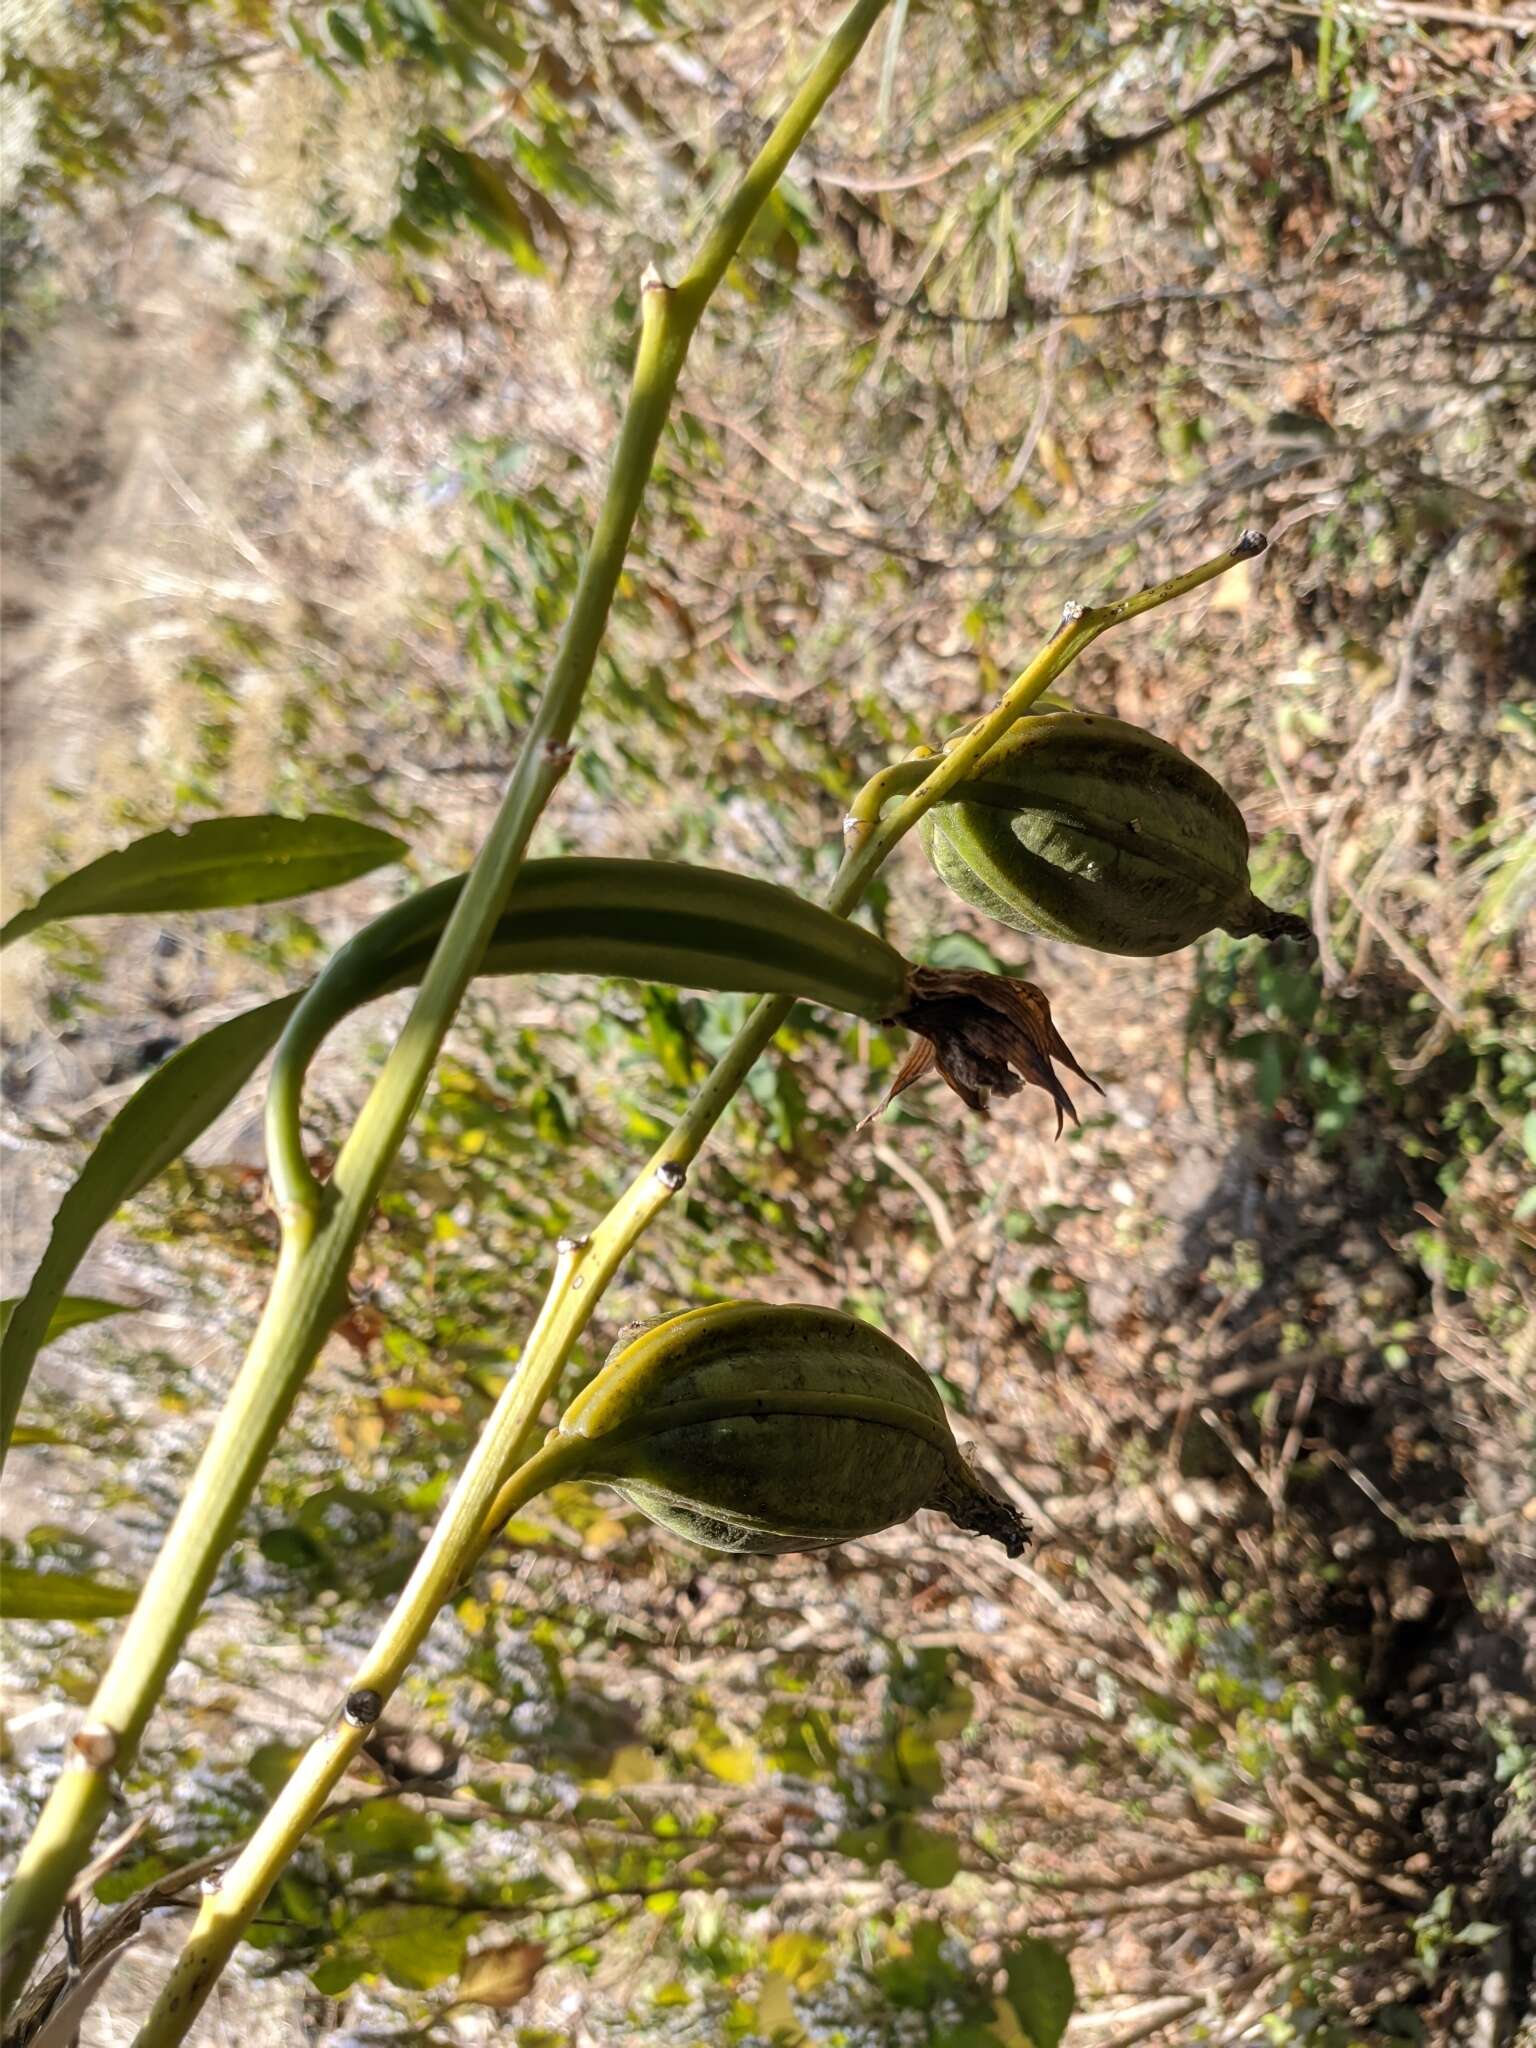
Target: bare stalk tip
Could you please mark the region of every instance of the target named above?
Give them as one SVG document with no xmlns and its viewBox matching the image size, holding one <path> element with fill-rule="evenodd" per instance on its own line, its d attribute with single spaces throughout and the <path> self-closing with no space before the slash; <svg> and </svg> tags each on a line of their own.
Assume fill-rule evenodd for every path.
<svg viewBox="0 0 1536 2048">
<path fill-rule="evenodd" d="M 119 1738 L 114 1730 L 102 1723 L 86 1723 L 71 1738 L 70 1747 L 78 1761 L 78 1766 L 100 1775 L 110 1771 L 118 1756 Z"/>
<path fill-rule="evenodd" d="M 1272 944 L 1281 941 L 1293 941 L 1315 951 L 1317 943 L 1313 929 L 1304 918 L 1272 908 L 1253 895 L 1243 912 L 1221 927 L 1235 937 L 1259 937 Z"/>
<path fill-rule="evenodd" d="M 961 1529 L 996 1540 L 1011 1559 L 1022 1555 L 1033 1537 L 1032 1525 L 1008 1502 L 996 1494 L 970 1468 L 963 1454 L 958 1452 L 926 1505 L 947 1515 Z"/>
</svg>

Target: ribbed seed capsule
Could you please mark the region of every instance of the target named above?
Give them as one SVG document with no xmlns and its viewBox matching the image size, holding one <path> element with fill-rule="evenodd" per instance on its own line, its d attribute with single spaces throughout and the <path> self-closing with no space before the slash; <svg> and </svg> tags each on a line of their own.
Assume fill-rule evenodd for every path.
<svg viewBox="0 0 1536 2048">
<path fill-rule="evenodd" d="M 901 1522 L 923 1507 L 939 1508 L 964 1528 L 994 1537 L 1016 1556 L 1028 1540 L 1028 1525 L 977 1481 L 958 1450 L 934 1382 L 899 1344 L 853 1317 L 824 1308 L 771 1304 L 723 1304 L 667 1317 L 621 1339 L 603 1369 L 569 1408 L 548 1442 L 590 1444 L 581 1475 L 607 1480 L 653 1520 L 711 1549 L 775 1554 L 829 1547 Z"/>
<path fill-rule="evenodd" d="M 1046 935 L 1111 953 L 1148 957 L 1172 952 L 1219 927 L 1237 936 L 1306 938 L 1306 923 L 1262 904 L 1248 885 L 1248 834 L 1241 813 L 1218 782 L 1185 755 L 1155 735 L 1113 718 L 1063 711 L 1023 720 L 981 763 L 962 800 L 938 806 L 921 823 L 922 841 L 938 874 L 965 902 L 1019 931 Z"/>
</svg>

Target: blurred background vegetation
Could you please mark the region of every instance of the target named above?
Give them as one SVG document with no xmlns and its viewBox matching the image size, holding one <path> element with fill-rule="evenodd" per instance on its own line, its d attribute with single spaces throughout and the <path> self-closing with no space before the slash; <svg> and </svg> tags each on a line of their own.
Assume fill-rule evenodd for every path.
<svg viewBox="0 0 1536 2048">
<path fill-rule="evenodd" d="M 1490 4 L 898 1 L 739 260 L 694 350 L 566 784 L 540 846 L 702 858 L 817 890 L 831 877 L 847 797 L 882 759 L 973 714 L 1075 599 L 1172 573 L 1256 524 L 1272 552 L 1204 597 L 1102 643 L 1072 678 L 1073 699 L 1151 725 L 1222 776 L 1250 818 L 1260 890 L 1317 923 L 1314 964 L 1221 939 L 1157 962 L 1108 959 L 985 929 L 903 848 L 875 914 L 917 958 L 1028 971 L 1107 1097 L 1056 1146 L 1040 1100 L 973 1122 L 926 1095 L 856 1136 L 893 1045 L 802 1009 L 597 1321 L 597 1347 L 636 1314 L 735 1292 L 831 1302 L 875 1317 L 931 1366 L 982 1466 L 1036 1517 L 1042 1541 L 1018 1564 L 920 1521 L 826 1556 L 745 1563 L 697 1555 L 593 1489 L 540 1500 L 450 1615 L 336 1812 L 280 1884 L 205 2041 L 1055 2045 L 1096 2048 L 1143 2042 L 1473 2044 L 1536 2038 L 1536 1506 L 1536 1187 L 1530 921 L 1536 882 L 1536 20 Z M 38 0 L 12 7 L 4 76 L 6 905 L 133 832 L 218 811 L 333 809 L 402 832 L 425 880 L 469 859 L 541 679 L 606 466 L 647 261 L 667 272 L 813 40 L 815 10 L 777 4 Z M 141 1928 L 82 2039 L 126 2041 L 208 1865 L 249 1827 L 393 1590 L 515 1355 L 557 1236 L 593 1222 L 727 1040 L 740 1003 L 554 981 L 471 998 L 356 1275 L 356 1303 L 299 1409 L 126 1793 L 123 1842 L 95 1885 L 95 1940 Z M 273 1254 L 252 1097 L 128 1211 L 81 1283 L 141 1306 L 47 1352 L 5 1493 L 9 1558 L 130 1588 L 151 1556 L 256 1312 Z M 50 931 L 12 957 L 4 1036 L 5 1213 L 14 1292 L 74 1161 L 141 1074 L 237 1004 L 294 984 L 397 880 L 292 909 Z M 8 1626 L 3 1824 L 21 1839 L 110 1640 L 109 1620 Z M 352 1024 L 316 1077 L 320 1139 L 342 1128 L 394 1012 Z"/>
</svg>

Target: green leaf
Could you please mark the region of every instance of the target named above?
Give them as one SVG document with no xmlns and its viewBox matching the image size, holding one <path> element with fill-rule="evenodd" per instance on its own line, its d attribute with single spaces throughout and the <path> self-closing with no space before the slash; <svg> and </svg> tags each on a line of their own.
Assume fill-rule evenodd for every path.
<svg viewBox="0 0 1536 2048">
<path fill-rule="evenodd" d="M 97 1878 L 92 1887 L 96 1899 L 103 1905 L 120 1904 L 165 1877 L 174 1866 L 169 1857 L 156 1853 L 150 1853 L 120 1865 Z"/>
<path fill-rule="evenodd" d="M 836 1844 L 839 1853 L 855 1858 L 873 1869 L 888 1858 L 896 1856 L 897 1823 L 883 1822 L 856 1829 L 845 1830 L 838 1836 Z"/>
<path fill-rule="evenodd" d="M 80 1574 L 65 1572 L 45 1572 L 0 1562 L 0 1615 L 13 1620 L 42 1621 L 62 1620 L 80 1622 L 120 1616 L 130 1613 L 137 1600 L 137 1589 L 107 1585 Z"/>
<path fill-rule="evenodd" d="M 352 1877 L 404 1867 L 421 1868 L 433 1858 L 433 1825 L 429 1817 L 392 1799 L 374 1800 L 326 1824 L 325 1837 L 330 1846 L 352 1858 Z"/>
<path fill-rule="evenodd" d="M 695 1055 L 682 1006 L 675 993 L 658 985 L 644 984 L 639 991 L 648 1041 L 668 1080 L 685 1090 L 693 1083 Z"/>
<path fill-rule="evenodd" d="M 1500 1936 L 1505 1930 L 1502 1924 L 1483 1921 L 1473 1921 L 1458 1929 L 1452 1939 L 1459 1945 L 1470 1947 L 1485 1946 Z"/>
<path fill-rule="evenodd" d="M 87 1296 L 65 1295 L 56 1304 L 50 1317 L 43 1342 L 47 1344 L 71 1329 L 125 1313 L 133 1313 L 133 1305 Z M 11 1297 L 0 1301 L 0 1338 L 5 1332 L 22 1297 Z"/>
<path fill-rule="evenodd" d="M 300 1575 L 328 1567 L 329 1561 L 325 1548 L 303 1530 L 291 1525 L 264 1531 L 257 1542 L 262 1557 L 283 1569 Z"/>
<path fill-rule="evenodd" d="M 1057 2048 L 1075 2007 L 1075 1989 L 1068 1961 L 1053 1944 L 1039 1937 L 1025 1937 L 1015 1944 L 1005 1959 L 1007 1985 L 1006 1999 L 1034 2048 Z"/>
<path fill-rule="evenodd" d="M 310 1980 L 321 1994 L 328 1997 L 339 1997 L 361 1978 L 367 1971 L 367 1960 L 360 1955 L 343 1951 L 329 1954 L 310 1972 Z"/>
<path fill-rule="evenodd" d="M 346 1931 L 349 1942 L 367 1946 L 390 1981 L 403 1989 L 428 1990 L 458 1973 L 475 1919 L 452 1908 L 425 1904 L 389 1904 L 361 1912 Z"/>
<path fill-rule="evenodd" d="M 469 203 L 466 210 L 477 229 L 494 246 L 502 248 L 521 268 L 535 275 L 542 270 L 527 213 L 511 190 L 502 167 L 492 159 L 474 152 L 456 152 L 454 168 L 459 174 Z"/>
<path fill-rule="evenodd" d="M 442 0 L 442 11 L 454 30 L 473 46 L 483 46 L 492 50 L 513 70 L 521 69 L 525 61 L 525 52 L 514 37 L 488 19 L 482 8 L 471 0 Z"/>
<path fill-rule="evenodd" d="M 351 820 L 323 814 L 299 819 L 270 816 L 216 818 L 152 834 L 71 873 L 46 891 L 36 904 L 15 914 L 0 931 L 0 949 L 51 921 L 94 915 L 206 909 L 264 903 L 334 886 L 401 857 L 407 849 L 396 836 Z"/>
<path fill-rule="evenodd" d="M 923 952 L 923 964 L 942 969 L 975 970 L 995 973 L 1007 971 L 1001 959 L 979 939 L 967 933 L 949 932 L 934 939 Z"/>
<path fill-rule="evenodd" d="M 734 1746 L 727 1744 L 702 1744 L 694 1751 L 697 1762 L 714 1777 L 728 1784 L 747 1785 L 756 1781 L 760 1756 L 753 1746 Z"/>
<path fill-rule="evenodd" d="M 286 1783 L 303 1754 L 301 1748 L 275 1740 L 259 1745 L 244 1767 L 248 1774 L 269 1800 L 274 1799 Z"/>
<path fill-rule="evenodd" d="M 340 10 L 332 9 L 327 12 L 325 19 L 327 29 L 337 49 L 351 62 L 364 68 L 368 62 L 368 49 L 352 22 Z"/>
<path fill-rule="evenodd" d="M 914 1882 L 932 1889 L 941 1889 L 951 1883 L 961 1867 L 960 1848 L 953 1837 L 914 1821 L 903 1820 L 895 1837 L 894 1856 L 904 1873 Z"/>
<path fill-rule="evenodd" d="M 294 993 L 227 1020 L 187 1046 L 154 1071 L 110 1123 L 58 1207 L 48 1243 L 25 1294 L 13 1306 L 0 1343 L 0 1458 L 5 1453 L 35 1355 L 47 1341 L 70 1279 L 97 1232 L 125 1202 L 185 1149 L 228 1104 L 275 1042 L 299 997 Z"/>
</svg>

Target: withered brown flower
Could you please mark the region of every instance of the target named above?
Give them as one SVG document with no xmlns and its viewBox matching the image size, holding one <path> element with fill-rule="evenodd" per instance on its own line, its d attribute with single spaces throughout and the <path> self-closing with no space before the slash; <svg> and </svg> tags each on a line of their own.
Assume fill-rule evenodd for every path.
<svg viewBox="0 0 1536 2048">
<path fill-rule="evenodd" d="M 1099 1084 L 1083 1069 L 1055 1027 L 1046 995 L 1034 984 L 975 970 L 943 970 L 918 967 L 911 972 L 909 1006 L 889 1020 L 918 1035 L 880 1104 L 863 1121 L 872 1122 L 896 1097 L 934 1068 L 968 1106 L 984 1115 L 991 1095 L 1011 1097 L 1032 1083 L 1049 1093 L 1056 1106 L 1058 1138 L 1068 1115 L 1077 1123 L 1076 1107 L 1054 1069 L 1055 1060 L 1102 1094 Z"/>
</svg>

